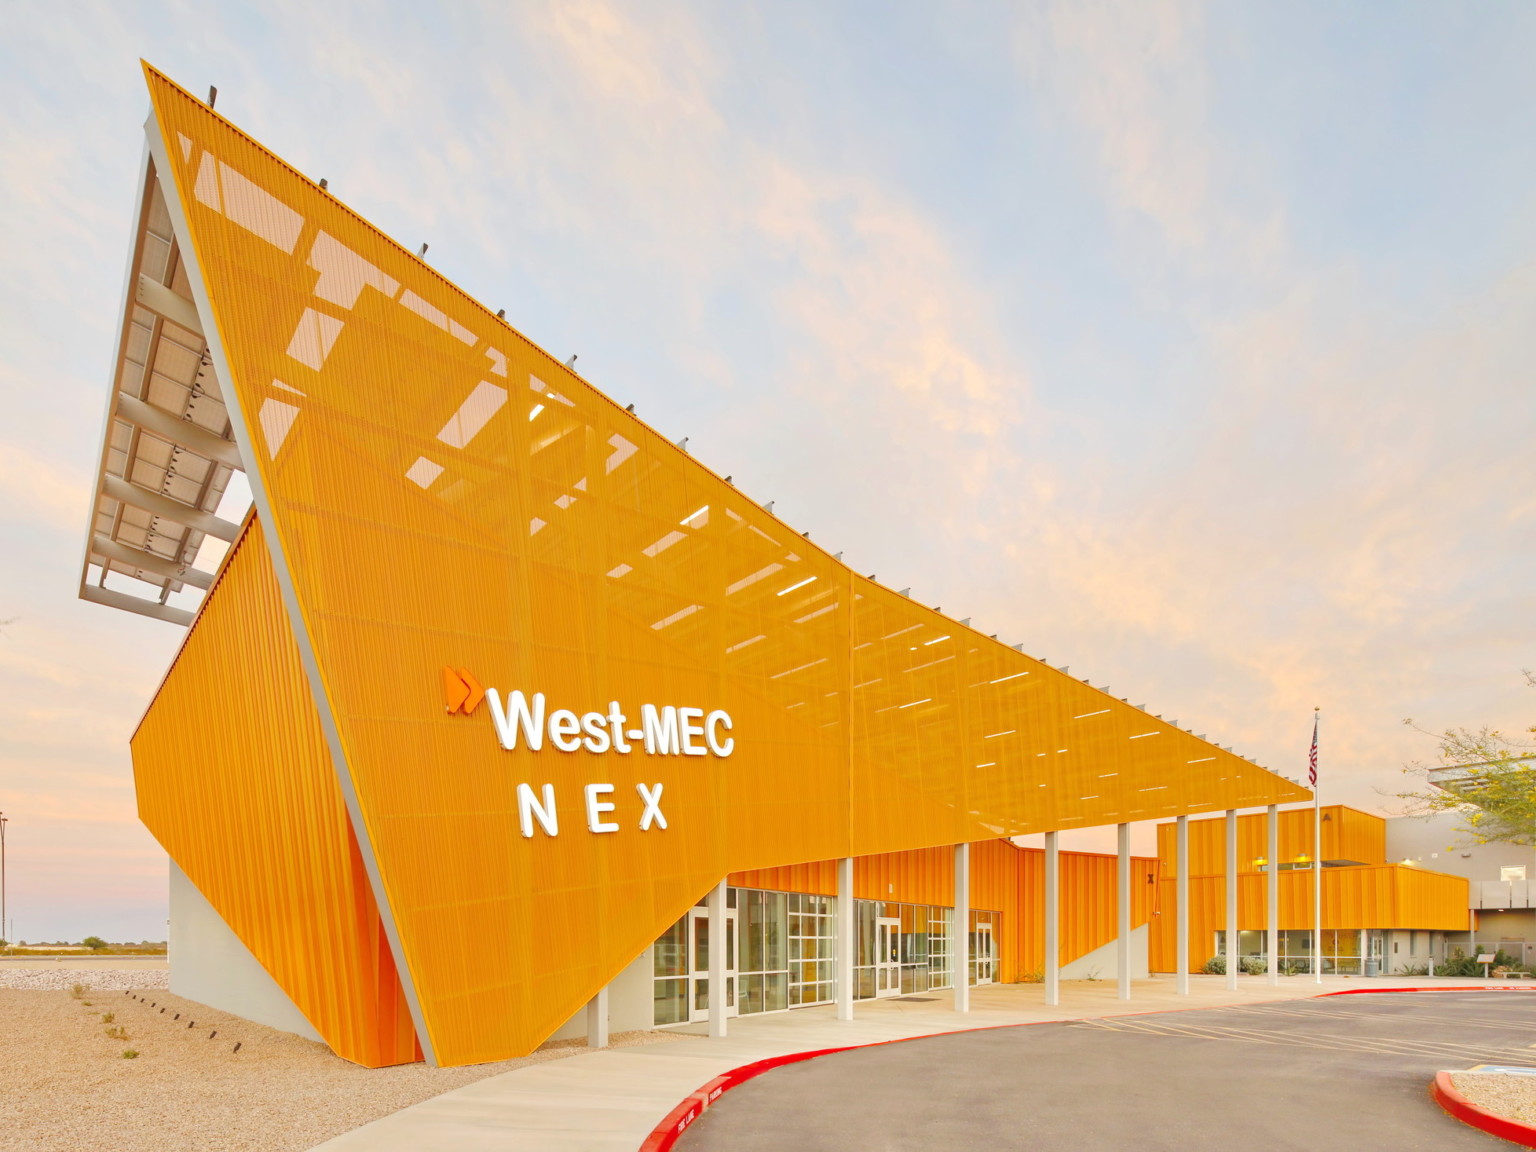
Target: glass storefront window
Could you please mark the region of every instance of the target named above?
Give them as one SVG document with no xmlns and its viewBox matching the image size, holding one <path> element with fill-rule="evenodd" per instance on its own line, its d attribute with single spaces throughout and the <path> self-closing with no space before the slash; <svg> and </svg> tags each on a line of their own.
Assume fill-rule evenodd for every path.
<svg viewBox="0 0 1536 1152">
<path fill-rule="evenodd" d="M 876 925 L 879 906 L 869 901 L 856 901 L 855 921 L 856 933 L 855 966 L 860 969 L 867 968 L 875 963 L 877 946 Z M 870 990 L 867 994 L 861 991 L 857 995 L 864 997 L 873 995 L 873 984 L 871 979 Z"/>
<path fill-rule="evenodd" d="M 1357 975 L 1362 974 L 1361 931 L 1357 929 L 1324 929 L 1321 935 L 1321 969 L 1324 974 Z M 1282 930 L 1278 932 L 1279 949 L 1278 964 L 1282 971 L 1294 974 L 1311 973 L 1313 962 L 1313 935 L 1311 930 Z M 1238 937 L 1239 957 L 1257 959 L 1267 964 L 1267 933 L 1259 930 L 1241 930 Z M 1218 929 L 1215 934 L 1214 956 L 1224 956 L 1226 932 Z"/>
<path fill-rule="evenodd" d="M 687 921 L 686 917 L 672 925 L 656 941 L 653 950 L 653 973 L 657 978 L 686 976 L 687 970 L 686 939 Z"/>
<path fill-rule="evenodd" d="M 655 1024 L 659 1025 L 685 1022 L 688 1018 L 687 991 L 687 979 L 656 979 L 654 989 L 653 1018 Z"/>
<path fill-rule="evenodd" d="M 835 996 L 835 900 L 831 897 L 790 892 L 787 896 L 789 932 L 788 941 L 789 983 L 788 988 L 789 1005 L 796 1006 L 831 1002 Z"/>
<path fill-rule="evenodd" d="M 855 979 L 857 999 L 868 999 L 893 992 L 905 994 L 950 988 L 952 979 L 948 952 L 953 910 L 947 907 L 905 904 L 886 901 L 859 901 L 855 915 L 858 932 Z M 999 924 L 1000 912 L 973 912 L 973 923 Z M 885 931 L 892 954 L 880 957 L 878 943 Z M 982 964 L 990 979 L 995 979 L 995 962 Z"/>
<path fill-rule="evenodd" d="M 728 968 L 737 974 L 727 988 L 742 1015 L 834 1002 L 836 994 L 836 900 L 831 896 L 730 888 L 726 905 L 737 912 L 727 923 Z M 855 998 L 868 999 L 881 995 L 920 993 L 952 986 L 949 947 L 954 911 L 947 907 L 860 900 L 855 903 Z M 690 941 L 689 917 L 685 917 L 658 938 L 653 949 L 655 1024 L 683 1023 L 690 1018 L 689 985 L 692 973 L 697 1012 L 707 1005 L 707 983 L 695 976 L 708 967 L 708 944 L 701 917 L 693 923 L 701 938 Z M 1001 913 L 983 910 L 971 912 L 969 932 L 972 950 L 971 977 L 973 984 L 996 980 Z"/>
<path fill-rule="evenodd" d="M 738 906 L 741 925 L 741 950 L 739 956 L 740 971 L 745 974 L 787 970 L 786 925 L 787 894 L 754 890 L 741 890 L 738 895 Z"/>
<path fill-rule="evenodd" d="M 933 907 L 929 909 L 928 946 L 928 972 L 930 989 L 944 989 L 952 987 L 952 976 L 950 964 L 950 929 L 953 919 L 953 908 Z"/>
</svg>

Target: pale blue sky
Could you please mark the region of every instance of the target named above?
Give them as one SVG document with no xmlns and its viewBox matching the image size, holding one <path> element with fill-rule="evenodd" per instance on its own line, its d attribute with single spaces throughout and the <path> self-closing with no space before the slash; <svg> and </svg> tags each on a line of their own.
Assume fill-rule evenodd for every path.
<svg viewBox="0 0 1536 1152">
<path fill-rule="evenodd" d="M 1313 705 L 1325 707 L 1325 798 L 1377 808 L 1403 761 L 1430 751 L 1400 723 L 1517 725 L 1534 711 L 1518 671 L 1536 665 L 1532 461 L 1536 424 L 1536 8 L 1529 4 L 819 3 L 96 4 L 10 4 L 0 51 L 0 341 L 0 617 L 19 616 L 0 639 L 0 808 L 11 814 L 12 911 L 20 937 L 163 934 L 164 860 L 134 819 L 126 740 L 178 640 L 176 629 L 74 601 L 147 111 L 138 56 L 197 92 L 219 85 L 219 110 L 404 243 L 429 242 L 432 263 L 603 388 L 859 567 L 1292 775 L 1303 766 Z"/>
</svg>

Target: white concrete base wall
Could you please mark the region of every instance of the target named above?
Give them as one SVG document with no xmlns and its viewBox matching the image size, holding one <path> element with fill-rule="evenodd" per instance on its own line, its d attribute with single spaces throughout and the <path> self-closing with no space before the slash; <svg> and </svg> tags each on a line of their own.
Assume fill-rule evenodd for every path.
<svg viewBox="0 0 1536 1152">
<path fill-rule="evenodd" d="M 648 947 L 636 960 L 622 971 L 610 984 L 608 1003 L 610 1032 L 644 1030 L 654 1028 L 654 982 L 652 949 Z M 587 1037 L 586 1014 L 584 1007 L 552 1035 L 551 1039 L 570 1039 Z"/>
<path fill-rule="evenodd" d="M 1081 980 L 1093 978 L 1112 980 L 1118 978 L 1117 941 L 1112 941 L 1061 967 L 1061 980 Z M 1143 925 L 1132 930 L 1130 942 L 1130 974 L 1133 979 L 1145 979 L 1149 977 L 1149 926 Z"/>
<path fill-rule="evenodd" d="M 175 863 L 170 862 L 170 990 L 176 995 L 261 1024 L 319 1041 L 320 1035 Z"/>
<path fill-rule="evenodd" d="M 1385 933 L 1385 948 L 1386 974 L 1398 974 L 1404 967 L 1426 965 L 1430 957 L 1431 933 L 1425 931 L 1415 932 L 1392 930 Z"/>
<path fill-rule="evenodd" d="M 1439 965 L 1446 957 L 1446 932 L 1423 930 L 1413 932 L 1402 930 L 1392 930 L 1385 933 L 1387 969 L 1383 975 L 1396 975 L 1406 966 L 1425 966 L 1432 958 Z"/>
</svg>

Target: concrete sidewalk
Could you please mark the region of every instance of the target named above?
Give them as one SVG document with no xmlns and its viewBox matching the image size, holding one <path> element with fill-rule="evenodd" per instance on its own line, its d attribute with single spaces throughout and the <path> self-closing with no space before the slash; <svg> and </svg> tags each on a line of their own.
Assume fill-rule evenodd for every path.
<svg viewBox="0 0 1536 1152">
<path fill-rule="evenodd" d="M 1265 977 L 1241 977 L 1236 993 L 1226 990 L 1224 977 L 1193 976 L 1189 996 L 1176 995 L 1172 976 L 1135 982 L 1131 1001 L 1117 1000 L 1115 981 L 1063 982 L 1061 1007 L 1048 1008 L 1041 985 L 991 985 L 971 989 L 972 1011 L 964 1016 L 950 1011 L 950 993 L 931 993 L 932 1002 L 888 1000 L 859 1002 L 854 1022 L 839 1022 L 829 1006 L 731 1020 L 728 1038 L 691 1037 L 688 1041 L 596 1051 L 511 1071 L 435 1097 L 319 1145 L 315 1152 L 534 1152 L 633 1152 L 680 1101 L 714 1077 L 750 1062 L 811 1050 L 869 1044 L 981 1028 L 1309 997 L 1326 992 L 1365 989 L 1504 986 L 1505 982 L 1462 979 L 1325 977 L 1321 986 L 1308 977 L 1288 977 L 1271 987 Z M 702 1024 L 672 1030 L 704 1030 Z"/>
</svg>

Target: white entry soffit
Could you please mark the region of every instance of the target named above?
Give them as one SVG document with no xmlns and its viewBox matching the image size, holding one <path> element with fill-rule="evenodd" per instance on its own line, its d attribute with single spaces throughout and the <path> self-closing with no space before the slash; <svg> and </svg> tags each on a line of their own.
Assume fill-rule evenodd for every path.
<svg viewBox="0 0 1536 1152">
<path fill-rule="evenodd" d="M 145 153 L 137 227 L 126 276 L 121 324 L 79 590 L 80 598 L 181 625 L 192 622 L 198 594 L 209 589 L 217 566 L 241 525 L 218 514 L 232 478 L 243 466 L 204 337 L 205 324 L 194 302 L 180 248 L 153 164 Z"/>
</svg>

